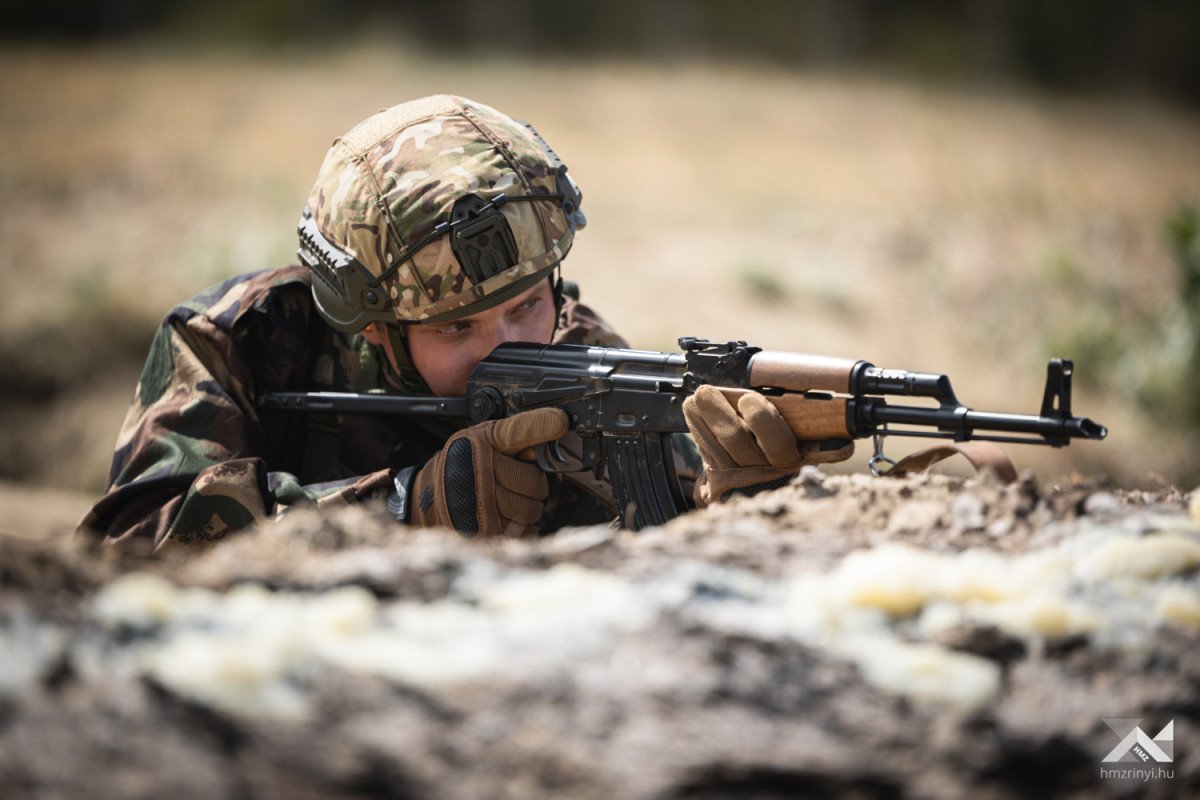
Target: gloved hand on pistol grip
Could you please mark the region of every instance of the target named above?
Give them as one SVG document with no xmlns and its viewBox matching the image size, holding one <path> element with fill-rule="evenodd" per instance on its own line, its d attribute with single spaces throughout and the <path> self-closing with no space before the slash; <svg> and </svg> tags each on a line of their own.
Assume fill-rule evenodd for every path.
<svg viewBox="0 0 1200 800">
<path fill-rule="evenodd" d="M 457 433 L 449 439 L 443 449 L 417 472 L 409 494 L 409 520 L 413 525 L 450 527 L 467 537 L 521 536 L 534 533 L 549 491 L 548 477 L 540 467 L 517 457 L 530 448 L 559 439 L 568 429 L 567 415 L 559 408 L 544 408 L 520 413 L 508 418 L 480 423 Z"/>
<path fill-rule="evenodd" d="M 845 460 L 852 455 L 854 447 L 851 440 L 799 441 L 778 410 L 759 392 L 747 392 L 740 397 L 735 408 L 718 388 L 705 384 L 684 401 L 683 410 L 689 428 L 704 460 L 705 468 L 695 487 L 694 498 L 699 508 L 723 500 L 731 493 L 748 494 L 785 485 L 804 465 Z"/>
</svg>

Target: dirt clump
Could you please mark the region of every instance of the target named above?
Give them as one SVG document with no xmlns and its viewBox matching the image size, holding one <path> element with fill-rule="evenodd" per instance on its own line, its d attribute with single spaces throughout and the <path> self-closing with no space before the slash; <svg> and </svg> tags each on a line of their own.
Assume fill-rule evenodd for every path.
<svg viewBox="0 0 1200 800">
<path fill-rule="evenodd" d="M 597 526 L 534 541 L 472 542 L 443 531 L 400 529 L 377 509 L 303 510 L 209 548 L 141 557 L 10 537 L 0 539 L 0 785 L 8 797 L 627 797 L 670 798 L 855 796 L 872 797 L 1180 796 L 1200 790 L 1200 524 L 1179 492 L 1129 493 L 1098 484 L 1043 488 L 1028 476 L 1014 485 L 933 476 L 888 480 L 806 471 L 787 488 L 689 515 L 640 535 Z M 1122 741 L 1105 720 L 1133 720 L 1172 760 L 1104 762 Z"/>
</svg>

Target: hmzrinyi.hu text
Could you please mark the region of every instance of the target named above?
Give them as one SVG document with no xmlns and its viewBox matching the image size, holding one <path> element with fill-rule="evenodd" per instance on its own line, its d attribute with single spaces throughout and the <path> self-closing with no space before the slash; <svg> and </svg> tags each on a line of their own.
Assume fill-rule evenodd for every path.
<svg viewBox="0 0 1200 800">
<path fill-rule="evenodd" d="M 1128 768 L 1114 768 L 1110 769 L 1100 768 L 1101 778 L 1136 779 L 1144 781 L 1155 779 L 1174 779 L 1173 771 L 1161 768 L 1148 769 Z"/>
</svg>

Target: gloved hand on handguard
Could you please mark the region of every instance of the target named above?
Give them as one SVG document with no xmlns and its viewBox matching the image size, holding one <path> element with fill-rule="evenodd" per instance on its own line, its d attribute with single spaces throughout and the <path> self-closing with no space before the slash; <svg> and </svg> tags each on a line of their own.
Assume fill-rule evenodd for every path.
<svg viewBox="0 0 1200 800">
<path fill-rule="evenodd" d="M 704 385 L 684 401 L 683 409 L 687 423 L 706 465 L 695 487 L 694 498 L 700 508 L 722 500 L 732 493 L 748 495 L 785 485 L 806 465 L 842 461 L 853 455 L 854 446 L 851 440 L 798 441 L 784 418 L 765 396 L 756 392 L 747 392 L 740 397 L 735 408 L 717 387 Z"/>
</svg>

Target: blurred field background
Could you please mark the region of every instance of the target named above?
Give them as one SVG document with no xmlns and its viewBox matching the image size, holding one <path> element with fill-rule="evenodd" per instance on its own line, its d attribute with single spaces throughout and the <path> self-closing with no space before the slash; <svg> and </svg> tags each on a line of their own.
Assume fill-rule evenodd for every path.
<svg viewBox="0 0 1200 800">
<path fill-rule="evenodd" d="M 1124 487 L 1195 486 L 1200 469 L 1200 12 L 1183 3 L 809 2 L 469 3 L 452 6 L 339 2 L 157 3 L 126 1 L 67 5 L 53 22 L 20 10 L 0 43 L 0 315 L 0 471 L 6 504 L 26 491 L 74 515 L 69 499 L 102 490 L 112 446 L 157 320 L 169 306 L 230 275 L 292 263 L 295 223 L 325 151 L 334 138 L 380 107 L 435 92 L 459 93 L 533 122 L 564 159 L 583 188 L 589 224 L 566 263 L 566 275 L 638 347 L 672 350 L 679 335 L 745 339 L 760 346 L 865 358 L 883 366 L 949 372 L 963 401 L 989 410 L 1036 412 L 1048 357 L 1076 359 L 1075 409 L 1109 425 L 1110 440 L 1061 450 L 1012 446 L 1013 460 L 1050 482 L 1105 474 Z M 847 468 L 864 470 L 869 442 Z M 894 456 L 917 446 L 891 439 Z"/>
</svg>

